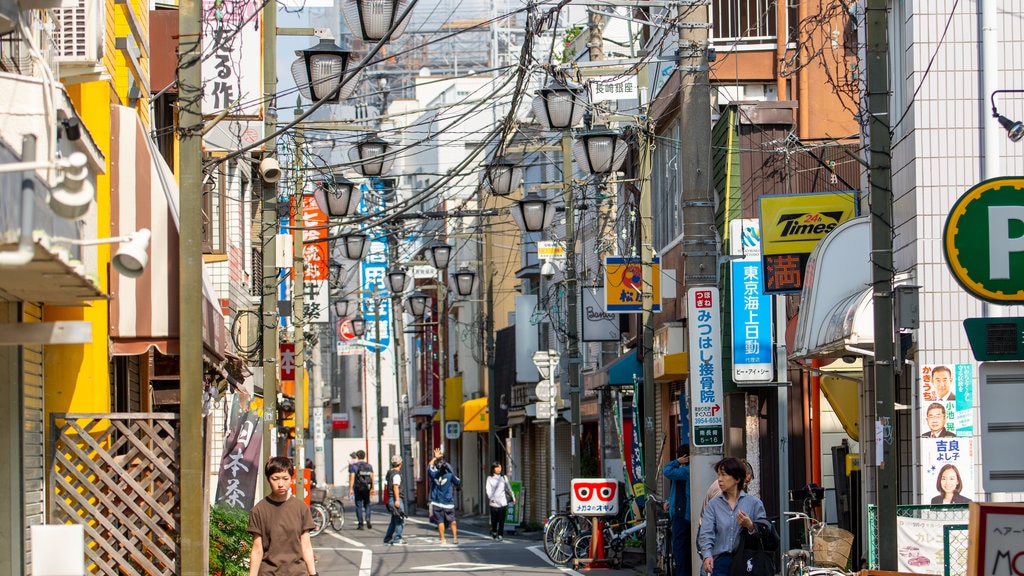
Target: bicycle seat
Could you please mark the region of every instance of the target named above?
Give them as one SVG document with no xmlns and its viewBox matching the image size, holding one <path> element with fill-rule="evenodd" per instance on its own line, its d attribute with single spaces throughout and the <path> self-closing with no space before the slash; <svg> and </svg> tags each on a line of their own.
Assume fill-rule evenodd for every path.
<svg viewBox="0 0 1024 576">
<path fill-rule="evenodd" d="M 787 551 L 786 555 L 790 558 L 795 560 L 800 559 L 806 562 L 810 562 L 810 552 L 806 550 L 802 549 L 792 549 Z"/>
</svg>

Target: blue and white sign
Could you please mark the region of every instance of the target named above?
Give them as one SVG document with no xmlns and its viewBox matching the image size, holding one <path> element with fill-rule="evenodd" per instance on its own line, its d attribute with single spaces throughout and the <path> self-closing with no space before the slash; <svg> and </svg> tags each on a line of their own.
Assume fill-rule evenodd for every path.
<svg viewBox="0 0 1024 576">
<path fill-rule="evenodd" d="M 372 342 L 383 351 L 389 347 L 391 336 L 391 304 L 386 282 L 387 266 L 387 245 L 383 238 L 372 239 L 368 256 L 363 261 L 361 267 L 361 284 L 364 297 L 362 301 L 363 307 L 363 315 L 366 322 L 366 334 L 364 338 L 367 342 Z M 379 300 L 375 302 L 374 292 Z M 379 325 L 379 333 L 375 332 Z"/>
<path fill-rule="evenodd" d="M 731 264 L 731 301 L 733 380 L 738 383 L 758 383 L 771 382 L 773 378 L 772 317 L 772 298 L 762 292 L 763 270 L 761 260 L 735 260 Z"/>
<path fill-rule="evenodd" d="M 724 399 L 722 375 L 723 364 L 721 348 L 721 305 L 718 287 L 692 287 L 687 292 L 687 314 L 689 327 L 689 357 L 690 379 L 689 384 L 693 431 L 692 438 L 694 446 L 721 446 L 724 442 Z"/>
</svg>

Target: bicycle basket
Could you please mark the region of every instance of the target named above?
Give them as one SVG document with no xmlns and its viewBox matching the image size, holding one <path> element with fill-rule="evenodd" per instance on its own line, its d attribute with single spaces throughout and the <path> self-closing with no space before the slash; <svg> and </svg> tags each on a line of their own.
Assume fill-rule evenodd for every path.
<svg viewBox="0 0 1024 576">
<path fill-rule="evenodd" d="M 813 542 L 813 557 L 815 565 L 830 567 L 846 568 L 854 538 L 853 534 L 836 526 L 825 526 L 815 534 Z"/>
<path fill-rule="evenodd" d="M 318 487 L 313 487 L 310 492 L 310 501 L 319 503 L 324 501 L 327 496 L 327 492 L 326 488 Z"/>
</svg>

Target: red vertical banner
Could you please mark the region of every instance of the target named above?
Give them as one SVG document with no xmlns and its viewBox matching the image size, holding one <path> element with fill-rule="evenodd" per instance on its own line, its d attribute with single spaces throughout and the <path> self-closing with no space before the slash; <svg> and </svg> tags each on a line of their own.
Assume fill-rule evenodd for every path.
<svg viewBox="0 0 1024 576">
<path fill-rule="evenodd" d="M 318 207 L 313 196 L 302 196 L 302 212 L 303 228 L 301 232 L 303 241 L 304 273 L 303 277 L 305 281 L 326 281 L 328 277 L 329 258 L 327 237 L 328 233 L 328 218 Z"/>
<path fill-rule="evenodd" d="M 280 378 L 284 381 L 294 381 L 296 376 L 295 347 L 295 343 L 280 343 Z"/>
</svg>

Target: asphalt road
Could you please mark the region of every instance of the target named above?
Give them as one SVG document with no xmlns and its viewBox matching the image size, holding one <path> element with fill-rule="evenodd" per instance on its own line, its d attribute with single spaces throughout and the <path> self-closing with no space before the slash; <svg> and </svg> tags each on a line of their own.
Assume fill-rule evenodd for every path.
<svg viewBox="0 0 1024 576">
<path fill-rule="evenodd" d="M 388 517 L 383 507 L 374 507 L 374 529 L 355 530 L 354 511 L 348 510 L 345 527 L 339 532 L 329 528 L 313 539 L 318 571 L 321 576 L 361 576 L 403 574 L 425 575 L 450 572 L 470 574 L 486 574 L 490 576 L 544 574 L 565 574 L 582 576 L 581 572 L 566 567 L 554 566 L 544 553 L 541 533 L 518 533 L 498 542 L 491 539 L 485 518 L 467 517 L 458 519 L 459 545 L 452 544 L 450 534 L 446 545 L 441 547 L 436 527 L 428 522 L 425 516 L 408 517 L 402 537 L 409 543 L 394 547 L 383 543 Z M 601 574 L 613 576 L 638 574 L 632 569 L 600 570 Z"/>
</svg>

